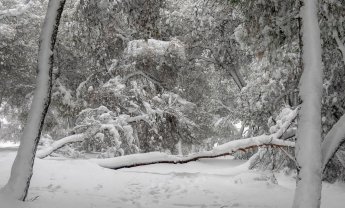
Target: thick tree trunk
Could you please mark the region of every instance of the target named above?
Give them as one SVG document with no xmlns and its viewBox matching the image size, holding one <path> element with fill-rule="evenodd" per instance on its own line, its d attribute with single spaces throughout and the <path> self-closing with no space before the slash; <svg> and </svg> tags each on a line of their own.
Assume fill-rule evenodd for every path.
<svg viewBox="0 0 345 208">
<path fill-rule="evenodd" d="M 47 12 L 44 22 L 40 38 L 38 65 L 38 69 L 37 84 L 27 121 L 21 140 L 17 155 L 13 164 L 9 181 L 1 191 L 5 194 L 20 200 L 25 200 L 29 188 L 30 182 L 33 172 L 33 168 L 36 151 L 44 121 L 51 100 L 53 57 L 53 52 L 61 16 L 65 2 L 65 0 L 49 0 Z"/>
<path fill-rule="evenodd" d="M 301 78 L 300 89 L 300 95 L 303 102 L 301 106 L 300 117 L 297 133 L 297 140 L 295 149 L 298 166 L 298 171 L 297 184 L 293 206 L 295 208 L 316 208 L 320 207 L 321 191 L 322 186 L 321 183 L 321 110 L 322 84 L 322 77 L 321 46 L 320 31 L 317 18 L 318 4 L 317 0 L 304 0 L 304 5 L 301 11 L 303 23 L 302 27 L 303 37 L 303 57 L 304 71 Z"/>
</svg>

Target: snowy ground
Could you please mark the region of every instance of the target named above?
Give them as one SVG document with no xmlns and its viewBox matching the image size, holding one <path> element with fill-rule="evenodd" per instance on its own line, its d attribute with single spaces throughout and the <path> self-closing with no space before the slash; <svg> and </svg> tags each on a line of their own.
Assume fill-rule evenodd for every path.
<svg viewBox="0 0 345 208">
<path fill-rule="evenodd" d="M 182 165 L 162 164 L 118 170 L 103 169 L 90 160 L 72 160 L 60 158 L 48 158 L 43 160 L 37 159 L 35 165 L 34 174 L 28 198 L 31 202 L 12 204 L 6 204 L 6 200 L 0 197 L 0 208 L 7 208 L 17 207 L 44 208 L 125 208 L 129 207 L 170 208 L 199 208 L 260 207 L 291 207 L 295 183 L 294 177 L 276 173 L 278 184 L 272 183 L 268 173 L 244 170 L 240 165 L 244 162 L 224 158 L 203 160 Z M 345 184 L 330 184 L 324 183 L 322 201 L 322 207 L 331 208 L 344 207 L 345 201 Z M 9 176 L 11 165 L 15 156 L 14 150 L 8 148 L 0 148 L 0 188 L 5 184 Z"/>
</svg>

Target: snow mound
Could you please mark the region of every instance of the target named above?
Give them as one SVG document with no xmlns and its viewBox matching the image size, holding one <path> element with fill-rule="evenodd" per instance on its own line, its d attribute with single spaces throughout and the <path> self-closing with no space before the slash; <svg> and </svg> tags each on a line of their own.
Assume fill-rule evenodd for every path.
<svg viewBox="0 0 345 208">
<path fill-rule="evenodd" d="M 0 141 L 0 148 L 14 147 L 18 147 L 19 145 L 18 141 L 17 143 L 12 141 Z"/>
<path fill-rule="evenodd" d="M 30 206 L 28 206 L 22 202 L 11 198 L 5 195 L 2 195 L 0 192 L 0 197 L 1 207 L 12 208 L 27 208 Z"/>
</svg>

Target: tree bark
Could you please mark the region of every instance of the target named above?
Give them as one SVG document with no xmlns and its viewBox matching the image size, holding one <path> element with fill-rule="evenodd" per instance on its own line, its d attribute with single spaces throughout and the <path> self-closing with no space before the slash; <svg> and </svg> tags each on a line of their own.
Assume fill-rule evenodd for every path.
<svg viewBox="0 0 345 208">
<path fill-rule="evenodd" d="M 30 185 L 30 181 L 33 173 L 33 168 L 36 151 L 47 111 L 50 104 L 51 97 L 52 81 L 53 57 L 53 52 L 56 40 L 60 19 L 65 2 L 65 0 L 49 0 L 48 7 L 40 38 L 38 60 L 38 68 L 37 85 L 35 91 L 34 96 L 21 140 L 17 155 L 13 164 L 9 181 L 1 191 L 5 194 L 13 198 L 24 201 L 26 197 Z"/>
<path fill-rule="evenodd" d="M 296 208 L 316 208 L 320 207 L 321 193 L 321 178 L 321 116 L 322 78 L 323 74 L 322 70 L 322 66 L 320 30 L 318 22 L 317 11 L 318 13 L 318 4 L 317 0 L 304 0 L 304 5 L 301 9 L 302 18 L 303 46 L 303 62 L 304 70 L 301 78 L 300 87 L 300 95 L 303 102 L 301 106 L 300 117 L 297 133 L 297 140 L 295 149 L 298 166 L 297 186 L 295 193 L 293 207 Z"/>
</svg>

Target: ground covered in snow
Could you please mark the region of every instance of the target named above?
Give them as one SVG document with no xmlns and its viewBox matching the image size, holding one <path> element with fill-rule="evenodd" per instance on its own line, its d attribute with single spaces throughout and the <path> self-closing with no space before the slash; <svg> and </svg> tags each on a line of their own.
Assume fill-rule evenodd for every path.
<svg viewBox="0 0 345 208">
<path fill-rule="evenodd" d="M 0 207 L 13 208 L 11 207 L 36 208 L 124 208 L 131 207 L 168 208 L 195 207 L 216 208 L 239 207 L 277 207 L 281 208 L 291 207 L 295 185 L 295 181 L 292 175 L 275 174 L 278 184 L 275 183 L 271 173 L 247 170 L 241 166 L 244 161 L 237 161 L 230 158 L 207 159 L 182 165 L 164 164 L 159 164 L 135 168 L 116 170 L 101 168 L 91 160 L 75 160 L 49 157 L 43 160 L 37 159 L 35 165 L 34 174 L 28 198 L 31 202 L 21 203 L 12 203 L 0 196 Z M 333 208 L 342 207 L 345 203 L 345 184 L 332 184 L 323 183 L 322 207 Z M 15 156 L 15 149 L 3 146 L 0 150 L 0 188 L 8 181 L 11 165 Z"/>
</svg>

